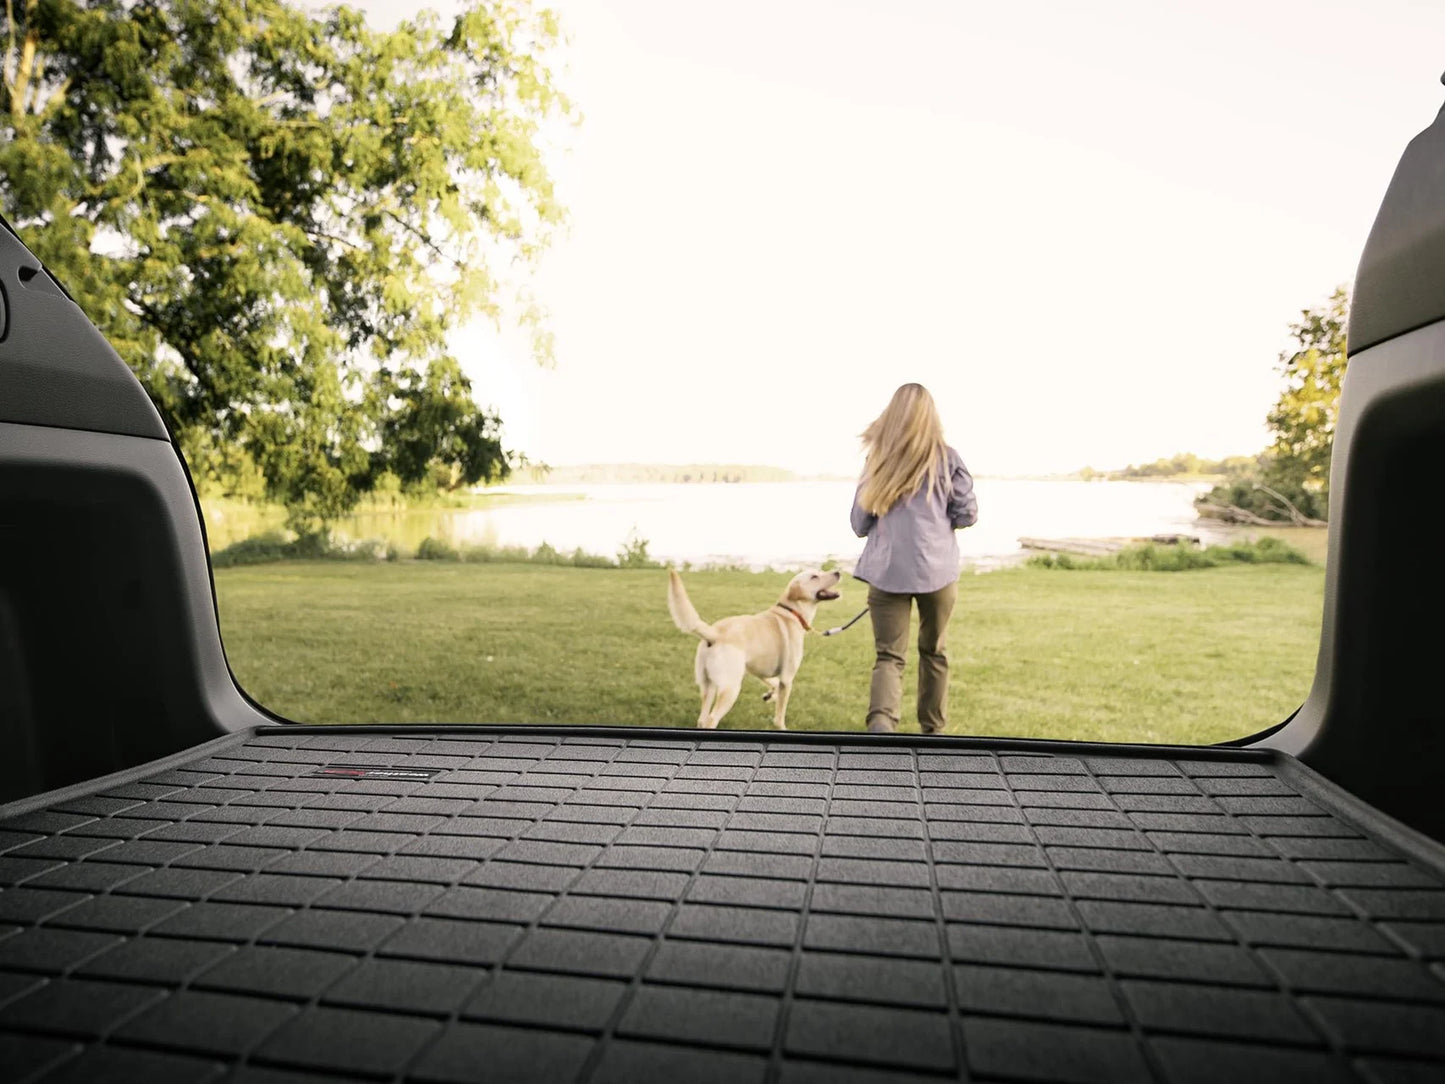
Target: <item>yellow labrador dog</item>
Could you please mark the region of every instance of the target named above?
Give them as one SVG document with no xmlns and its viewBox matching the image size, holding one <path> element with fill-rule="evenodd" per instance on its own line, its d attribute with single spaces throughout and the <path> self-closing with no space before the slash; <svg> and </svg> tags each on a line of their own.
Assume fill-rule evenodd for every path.
<svg viewBox="0 0 1445 1084">
<path fill-rule="evenodd" d="M 807 570 L 796 575 L 775 605 L 761 613 L 729 617 L 710 624 L 702 620 L 689 599 L 677 571 L 669 570 L 668 609 L 678 629 L 701 638 L 695 658 L 695 677 L 701 692 L 700 728 L 714 728 L 735 703 L 747 672 L 761 679 L 771 688 L 763 699 L 775 699 L 775 729 L 784 730 L 786 709 L 791 687 L 803 657 L 804 638 L 820 602 L 837 599 L 841 573 Z"/>
</svg>

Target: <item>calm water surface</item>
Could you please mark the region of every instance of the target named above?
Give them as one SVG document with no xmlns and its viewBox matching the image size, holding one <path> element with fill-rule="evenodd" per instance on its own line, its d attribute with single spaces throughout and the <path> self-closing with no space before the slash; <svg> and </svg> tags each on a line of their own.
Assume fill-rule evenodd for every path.
<svg viewBox="0 0 1445 1084">
<path fill-rule="evenodd" d="M 863 541 L 853 536 L 847 521 L 855 486 L 847 481 L 719 484 L 623 484 L 557 487 L 516 485 L 492 491 L 536 495 L 528 501 L 481 510 L 432 510 L 356 516 L 339 525 L 340 533 L 353 539 L 384 538 L 410 553 L 428 535 L 456 545 L 535 546 L 545 541 L 560 550 L 615 554 L 631 535 L 647 540 L 651 556 L 665 561 L 787 567 L 815 564 L 830 557 L 849 564 L 861 551 Z M 978 524 L 958 534 L 964 561 L 985 567 L 1018 559 L 1020 538 L 1143 536 L 1169 532 L 1191 533 L 1209 541 L 1224 537 L 1221 531 L 1196 518 L 1191 500 L 1208 487 L 1200 484 L 1002 480 L 981 479 L 976 483 L 981 515 Z M 209 521 L 214 547 L 234 540 L 224 524 Z M 553 502 L 534 498 L 565 494 L 583 495 Z"/>
</svg>

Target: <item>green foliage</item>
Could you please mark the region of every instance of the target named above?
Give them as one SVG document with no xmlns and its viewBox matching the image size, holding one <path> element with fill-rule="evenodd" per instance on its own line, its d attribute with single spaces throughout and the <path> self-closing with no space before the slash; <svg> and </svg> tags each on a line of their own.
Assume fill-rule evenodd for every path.
<svg viewBox="0 0 1445 1084">
<path fill-rule="evenodd" d="M 524 276 L 563 217 L 540 146 L 539 125 L 572 113 L 547 65 L 560 33 L 555 17 L 523 0 L 470 0 L 449 21 L 425 11 L 390 32 L 373 31 L 354 8 L 313 9 L 287 0 L 15 0 L 0 13 L 4 66 L 0 90 L 0 207 L 28 245 L 63 282 L 141 380 L 209 489 L 241 496 L 266 495 L 289 506 L 291 526 L 307 532 L 345 512 L 386 473 L 405 486 L 444 476 L 453 487 L 506 476 L 510 465 L 497 416 L 478 407 L 459 363 L 446 349 L 446 333 L 475 316 L 513 312 L 532 329 L 538 359 L 550 357 L 550 345 Z"/>
<path fill-rule="evenodd" d="M 291 556 L 291 542 L 280 532 L 271 532 L 242 540 L 212 554 L 211 561 L 214 568 L 223 568 L 275 562 L 287 559 Z"/>
<path fill-rule="evenodd" d="M 1065 554 L 1041 554 L 1030 557 L 1026 563 L 1031 567 L 1056 570 L 1143 572 L 1149 571 L 1166 572 L 1195 570 L 1231 564 L 1310 564 L 1304 554 L 1281 540 L 1267 536 L 1256 540 L 1198 548 L 1186 543 L 1167 545 L 1151 543 L 1127 547 L 1106 557 L 1094 558 Z"/>
<path fill-rule="evenodd" d="M 1121 470 L 1100 472 L 1086 466 L 1078 474 L 1084 480 L 1093 480 L 1101 478 L 1112 480 L 1125 480 L 1207 475 L 1241 476 L 1249 471 L 1255 463 L 1255 457 L 1236 456 L 1215 460 L 1204 459 L 1192 453 L 1181 453 L 1171 457 L 1159 459 L 1151 463 L 1129 466 Z"/>
<path fill-rule="evenodd" d="M 590 554 L 584 551 L 581 547 L 577 547 L 567 559 L 565 563 L 573 567 L 586 568 L 606 568 L 615 567 L 614 561 L 604 555 Z"/>
<path fill-rule="evenodd" d="M 456 560 L 474 563 L 487 563 L 510 562 L 533 563 L 533 552 L 524 546 L 484 546 L 469 546 L 464 550 L 458 550 Z"/>
<path fill-rule="evenodd" d="M 1340 285 L 1325 303 L 1303 312 L 1301 322 L 1290 326 L 1296 349 L 1280 355 L 1280 369 L 1286 380 L 1286 388 L 1267 419 L 1275 441 L 1270 451 L 1272 459 L 1271 479 L 1308 491 L 1327 493 L 1329 469 L 1341 387 L 1347 364 L 1348 290 Z"/>
<path fill-rule="evenodd" d="M 1254 540 L 1209 547 L 1206 552 L 1216 555 L 1221 562 L 1256 563 L 1311 564 L 1306 554 L 1280 539 L 1268 535 Z"/>
<path fill-rule="evenodd" d="M 263 502 L 267 493 L 267 480 L 253 457 L 240 445 L 221 443 L 213 432 L 201 427 L 192 431 L 186 454 L 186 462 L 199 496 L 208 499 L 229 499 L 253 502 Z"/>
<path fill-rule="evenodd" d="M 1170 458 L 1157 460 L 1152 463 L 1137 466 L 1132 464 L 1122 471 L 1110 472 L 1110 477 L 1135 478 L 1164 477 L 1212 472 L 1204 470 L 1205 462 L 1192 453 L 1181 453 Z"/>
<path fill-rule="evenodd" d="M 416 553 L 416 560 L 434 560 L 457 561 L 462 560 L 460 551 L 444 541 L 431 537 L 427 537 L 420 543 Z"/>
<path fill-rule="evenodd" d="M 476 563 L 519 563 L 586 568 L 657 568 L 662 566 L 647 557 L 647 541 L 630 535 L 627 543 L 616 559 L 601 555 L 588 553 L 579 547 L 570 553 L 564 553 L 544 541 L 531 550 L 521 546 L 475 546 L 459 548 L 439 539 L 428 537 L 418 546 L 416 560 Z"/>
<path fill-rule="evenodd" d="M 213 567 L 222 568 L 269 563 L 287 560 L 395 561 L 399 556 L 394 546 L 374 539 L 351 542 L 339 541 L 325 532 L 309 533 L 293 537 L 281 532 L 267 532 L 235 543 L 211 555 Z"/>
<path fill-rule="evenodd" d="M 661 567 L 659 563 L 650 558 L 648 552 L 649 543 L 647 539 L 641 537 L 634 529 L 627 537 L 617 555 L 617 566 L 627 568 L 654 568 Z"/>
<path fill-rule="evenodd" d="M 1327 519 L 1328 492 L 1324 486 L 1306 486 L 1297 480 L 1279 476 L 1287 472 L 1281 470 L 1275 457 L 1266 453 L 1260 457 L 1255 471 L 1248 475 L 1226 481 L 1195 500 L 1195 506 L 1201 516 L 1243 522 L 1258 520 L 1286 523 L 1299 522 L 1299 518 L 1319 522 Z M 1235 510 L 1246 514 L 1241 517 Z"/>
</svg>

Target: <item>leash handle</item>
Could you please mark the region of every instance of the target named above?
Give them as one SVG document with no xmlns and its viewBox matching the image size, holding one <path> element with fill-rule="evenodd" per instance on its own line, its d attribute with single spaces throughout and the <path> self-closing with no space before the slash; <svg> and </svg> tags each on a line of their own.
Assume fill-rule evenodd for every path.
<svg viewBox="0 0 1445 1084">
<path fill-rule="evenodd" d="M 826 630 L 821 634 L 825 637 L 831 636 L 845 631 L 860 620 L 864 615 L 868 613 L 868 607 L 866 607 L 846 624 Z"/>
</svg>

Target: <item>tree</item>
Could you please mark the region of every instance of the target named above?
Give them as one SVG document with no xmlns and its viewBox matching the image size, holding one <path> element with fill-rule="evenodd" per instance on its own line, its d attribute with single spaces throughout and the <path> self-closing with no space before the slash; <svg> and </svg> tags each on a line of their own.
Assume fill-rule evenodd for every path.
<svg viewBox="0 0 1445 1084">
<path fill-rule="evenodd" d="M 237 450 L 300 524 L 320 524 L 346 510 L 385 473 L 409 485 L 445 468 L 467 484 L 509 473 L 498 417 L 478 406 L 459 363 L 446 349 L 447 332 L 481 313 L 498 320 L 508 310 L 533 330 L 537 359 L 551 358 L 541 313 L 526 291 L 525 274 L 563 218 L 541 148 L 543 124 L 572 116 L 546 62 L 560 35 L 556 18 L 522 0 L 472 0 L 447 24 L 428 11 L 388 33 L 373 31 L 358 11 L 336 6 L 318 14 L 283 0 L 7 0 L 0 22 L 0 207 L 32 250 L 55 272 L 141 380 L 200 476 L 237 476 Z"/>
<path fill-rule="evenodd" d="M 1340 285 L 1323 304 L 1301 312 L 1302 320 L 1289 326 L 1294 346 L 1279 355 L 1279 369 L 1287 385 L 1267 419 L 1274 441 L 1259 457 L 1254 471 L 1244 472 L 1195 502 L 1201 514 L 1242 521 L 1321 522 L 1327 518 L 1329 471 L 1341 389 L 1347 363 L 1348 289 Z"/>
<path fill-rule="evenodd" d="M 1348 290 L 1340 285 L 1325 303 L 1303 312 L 1301 321 L 1290 326 L 1296 349 L 1280 355 L 1279 366 L 1287 385 L 1267 420 L 1275 441 L 1270 450 L 1273 478 L 1293 488 L 1327 494 L 1332 446 L 1338 415 L 1339 398 L 1347 363 Z"/>
</svg>

